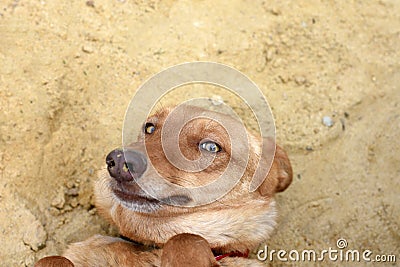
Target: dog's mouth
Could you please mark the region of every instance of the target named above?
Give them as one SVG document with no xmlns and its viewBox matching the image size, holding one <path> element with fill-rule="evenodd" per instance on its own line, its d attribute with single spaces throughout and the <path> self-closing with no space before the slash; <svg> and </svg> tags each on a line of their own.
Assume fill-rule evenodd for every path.
<svg viewBox="0 0 400 267">
<path fill-rule="evenodd" d="M 150 197 L 144 196 L 143 196 L 129 192 L 126 191 L 121 189 L 113 189 L 113 192 L 117 198 L 118 197 L 121 200 L 127 202 L 134 202 L 138 204 L 155 203 L 159 203 L 161 202 L 156 199 Z"/>
<path fill-rule="evenodd" d="M 151 212 L 157 210 L 162 206 L 160 201 L 148 195 L 135 183 L 129 183 L 117 182 L 113 179 L 111 183 L 111 188 L 114 196 L 118 199 L 120 203 L 124 205 L 125 207 L 137 212 L 147 212 L 145 213 Z"/>
<path fill-rule="evenodd" d="M 172 195 L 162 199 L 156 199 L 152 197 L 147 194 L 135 183 L 127 183 L 115 182 L 114 179 L 111 183 L 111 188 L 114 195 L 124 206 L 139 212 L 146 212 L 150 209 L 153 211 L 160 209 L 164 205 L 184 205 L 193 200 L 190 197 L 182 195 Z"/>
</svg>

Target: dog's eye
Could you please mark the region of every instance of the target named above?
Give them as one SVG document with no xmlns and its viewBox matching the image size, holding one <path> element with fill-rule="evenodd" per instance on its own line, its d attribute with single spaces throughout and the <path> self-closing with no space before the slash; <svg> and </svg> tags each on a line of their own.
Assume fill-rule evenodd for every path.
<svg viewBox="0 0 400 267">
<path fill-rule="evenodd" d="M 220 151 L 221 151 L 221 147 L 216 143 L 211 141 L 207 141 L 205 142 L 204 142 L 199 145 L 200 149 L 201 149 L 205 150 L 209 152 L 216 153 Z"/>
<path fill-rule="evenodd" d="M 156 129 L 154 124 L 150 123 L 146 123 L 144 128 L 144 132 L 147 134 L 152 134 L 155 130 Z"/>
</svg>

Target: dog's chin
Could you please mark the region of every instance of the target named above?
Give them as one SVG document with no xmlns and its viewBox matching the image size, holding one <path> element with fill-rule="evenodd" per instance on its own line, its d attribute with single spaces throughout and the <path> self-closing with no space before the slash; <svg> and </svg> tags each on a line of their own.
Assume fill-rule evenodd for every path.
<svg viewBox="0 0 400 267">
<path fill-rule="evenodd" d="M 114 198 L 124 207 L 132 211 L 140 213 L 153 213 L 162 209 L 163 204 L 159 201 L 155 199 L 148 197 L 139 195 L 125 191 L 121 189 L 115 188 L 112 189 L 112 190 Z"/>
</svg>

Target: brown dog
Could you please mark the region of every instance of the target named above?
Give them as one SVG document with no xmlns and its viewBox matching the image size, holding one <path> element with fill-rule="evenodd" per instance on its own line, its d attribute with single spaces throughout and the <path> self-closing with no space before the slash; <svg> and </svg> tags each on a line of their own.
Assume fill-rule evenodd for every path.
<svg viewBox="0 0 400 267">
<path fill-rule="evenodd" d="M 144 138 L 148 157 L 144 157 L 144 152 L 137 143 L 133 143 L 128 150 L 114 150 L 107 157 L 107 170 L 102 171 L 95 185 L 96 205 L 101 215 L 117 226 L 124 239 L 97 235 L 85 241 L 70 245 L 64 255 L 68 259 L 76 266 L 244 266 L 261 266 L 261 262 L 241 257 L 268 238 L 276 223 L 276 214 L 274 194 L 285 190 L 292 181 L 292 170 L 288 157 L 282 148 L 276 146 L 275 155 L 268 175 L 255 192 L 249 192 L 249 186 L 260 159 L 260 139 L 250 134 L 232 144 L 226 129 L 214 120 L 202 117 L 191 120 L 179 131 L 179 144 L 174 148 L 191 161 L 203 156 L 213 156 L 213 161 L 204 170 L 196 172 L 188 172 L 174 166 L 164 152 L 161 142 L 161 130 L 165 121 L 171 110 L 164 108 L 148 119 L 144 126 L 143 134 L 138 140 L 143 143 Z M 242 159 L 232 158 L 233 145 L 239 148 L 249 146 L 249 157 L 240 181 L 225 195 L 213 202 L 197 206 L 191 206 L 192 196 L 163 189 L 154 183 L 154 190 L 162 193 L 163 199 L 153 198 L 136 183 L 141 176 L 151 176 L 155 173 L 147 170 L 150 161 L 159 175 L 172 184 L 187 188 L 205 185 L 213 181 L 223 174 L 230 160 L 240 163 Z M 44 258 L 39 266 L 51 266 L 51 259 Z M 240 122 L 233 119 L 225 118 L 235 126 L 241 127 Z M 175 205 L 169 205 L 165 200 L 171 200 Z"/>
</svg>

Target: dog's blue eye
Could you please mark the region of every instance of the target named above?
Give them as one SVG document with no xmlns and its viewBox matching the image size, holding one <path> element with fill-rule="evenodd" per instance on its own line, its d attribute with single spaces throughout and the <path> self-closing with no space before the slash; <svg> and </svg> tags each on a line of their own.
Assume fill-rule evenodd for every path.
<svg viewBox="0 0 400 267">
<path fill-rule="evenodd" d="M 146 123 L 144 128 L 144 132 L 147 134 L 152 134 L 155 130 L 156 129 L 154 125 L 155 124 L 150 123 Z"/>
<path fill-rule="evenodd" d="M 221 147 L 216 143 L 211 141 L 208 141 L 204 142 L 199 145 L 201 149 L 205 150 L 209 152 L 216 153 L 220 151 L 221 149 Z"/>
</svg>

